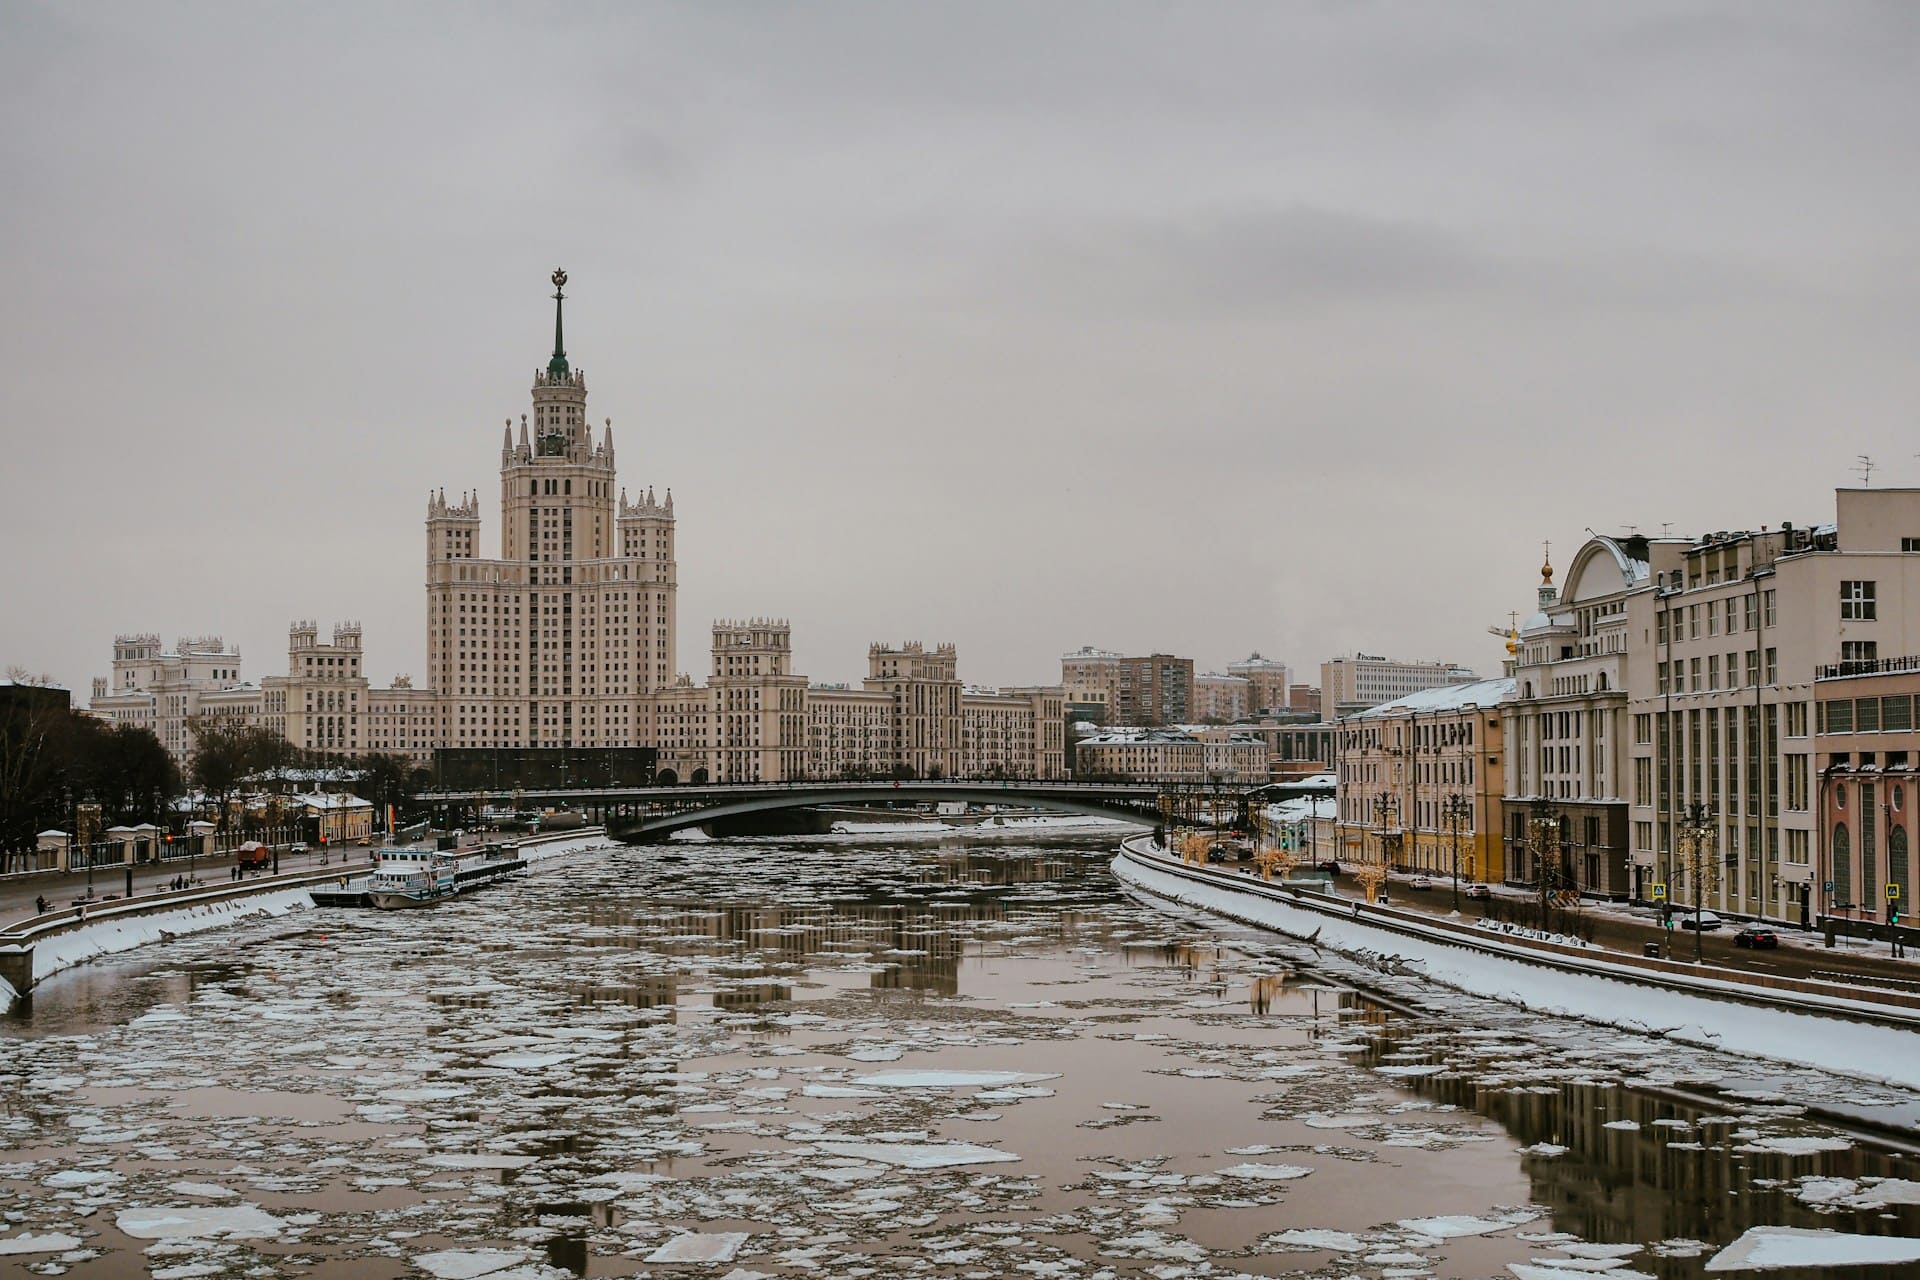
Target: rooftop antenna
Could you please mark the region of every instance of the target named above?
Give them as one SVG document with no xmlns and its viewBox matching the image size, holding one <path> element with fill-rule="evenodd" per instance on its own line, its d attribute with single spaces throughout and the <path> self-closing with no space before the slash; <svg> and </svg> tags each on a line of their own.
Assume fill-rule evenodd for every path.
<svg viewBox="0 0 1920 1280">
<path fill-rule="evenodd" d="M 1662 522 L 1661 525 L 1663 539 L 1670 537 L 1671 522 Z"/>
<path fill-rule="evenodd" d="M 1872 458 L 1864 454 L 1856 455 L 1856 462 L 1852 468 L 1862 474 L 1862 487 L 1870 487 L 1871 472 L 1876 468 L 1877 464 Z"/>
</svg>

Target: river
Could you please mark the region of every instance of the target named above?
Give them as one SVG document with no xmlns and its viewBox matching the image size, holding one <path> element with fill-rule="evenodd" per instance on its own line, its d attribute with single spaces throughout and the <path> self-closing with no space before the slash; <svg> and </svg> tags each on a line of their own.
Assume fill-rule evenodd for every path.
<svg viewBox="0 0 1920 1280">
<path fill-rule="evenodd" d="M 176 939 L 52 978 L 0 1022 L 0 1271 L 81 1277 L 386 1276 L 559 1280 L 578 1275 L 1156 1277 L 1692 1277 L 1753 1227 L 1836 1234 L 1751 1234 L 1722 1264 L 1798 1249 L 1835 1264 L 1920 1238 L 1920 1174 L 1898 1144 L 1808 1114 L 1827 1105 L 1911 1133 L 1912 1094 L 1523 1013 L 1402 978 L 1386 979 L 1267 934 L 1134 901 L 1108 874 L 1112 836 L 969 843 L 884 837 L 674 843 L 573 856 L 425 912 L 317 910 Z M 1774 1276 L 1897 1277 L 1915 1268 L 1891 1263 L 1776 1270 Z"/>
</svg>

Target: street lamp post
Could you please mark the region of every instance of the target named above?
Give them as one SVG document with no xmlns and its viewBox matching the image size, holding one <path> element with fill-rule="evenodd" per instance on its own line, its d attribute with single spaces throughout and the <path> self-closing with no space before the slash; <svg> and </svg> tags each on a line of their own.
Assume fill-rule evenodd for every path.
<svg viewBox="0 0 1920 1280">
<path fill-rule="evenodd" d="M 1533 802 L 1532 812 L 1528 822 L 1529 850 L 1534 862 L 1534 870 L 1539 899 L 1541 930 L 1550 930 L 1551 896 L 1556 887 L 1561 815 L 1557 808 L 1544 798 Z"/>
<path fill-rule="evenodd" d="M 1463 797 L 1456 792 L 1448 797 L 1443 807 L 1443 813 L 1447 820 L 1450 835 L 1452 895 L 1452 910 L 1457 914 L 1459 907 L 1460 858 L 1459 839 L 1459 824 L 1462 819 L 1470 817 L 1471 807 Z"/>
<path fill-rule="evenodd" d="M 1679 834 L 1683 861 L 1693 898 L 1693 909 L 1696 963 L 1703 960 L 1702 932 L 1700 927 L 1703 899 L 1715 866 L 1712 857 L 1714 830 L 1713 814 L 1704 803 L 1692 802 L 1683 809 Z"/>
</svg>

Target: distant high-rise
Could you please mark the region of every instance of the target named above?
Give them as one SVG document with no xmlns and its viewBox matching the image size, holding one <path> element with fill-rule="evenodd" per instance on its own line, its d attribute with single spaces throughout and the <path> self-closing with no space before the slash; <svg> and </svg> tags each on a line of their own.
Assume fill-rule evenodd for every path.
<svg viewBox="0 0 1920 1280">
<path fill-rule="evenodd" d="M 1338 657 L 1321 664 L 1321 695 L 1324 714 L 1342 716 L 1427 689 L 1477 680 L 1478 676 L 1471 670 L 1454 663 L 1391 660 L 1377 655 L 1357 654 Z"/>
<path fill-rule="evenodd" d="M 633 502 L 617 486 L 611 420 L 596 444 L 587 416 L 585 374 L 569 364 L 561 327 L 566 273 L 555 271 L 555 350 L 533 379 L 531 424 L 523 414 L 517 440 L 508 421 L 501 452 L 501 548 L 498 560 L 479 557 L 480 512 L 477 492 L 450 503 L 441 490 L 428 500 L 427 637 L 429 679 L 439 702 L 438 746 L 627 746 L 643 744 L 647 731 L 634 700 L 673 681 L 676 577 L 672 495 L 657 502 L 650 489 Z"/>
</svg>

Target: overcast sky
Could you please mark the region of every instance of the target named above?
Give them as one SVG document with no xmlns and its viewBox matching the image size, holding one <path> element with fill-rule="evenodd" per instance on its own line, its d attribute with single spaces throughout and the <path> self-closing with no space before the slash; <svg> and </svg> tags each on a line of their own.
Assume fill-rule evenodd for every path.
<svg viewBox="0 0 1920 1280">
<path fill-rule="evenodd" d="M 83 695 L 119 632 L 217 633 L 242 646 L 249 678 L 281 670 L 290 618 L 362 619 L 373 679 L 424 670 L 423 515 L 429 489 L 481 490 L 486 554 L 497 553 L 499 427 L 522 413 L 551 342 L 550 270 L 569 270 L 568 353 L 587 373 L 591 419 L 613 418 L 624 485 L 673 489 L 679 518 L 679 665 L 703 678 L 714 616 L 789 616 L 799 668 L 817 679 L 858 679 L 871 639 L 955 641 L 964 678 L 985 684 L 1058 680 L 1058 654 L 1084 644 L 1190 654 L 1205 668 L 1260 650 L 1304 667 L 1353 648 L 1499 669 L 1489 624 L 1530 608 L 1543 538 L 1562 563 L 1587 529 L 1685 532 L 1825 519 L 1857 453 L 1880 459 L 1874 483 L 1920 483 L 1920 8 L 1902 3 L 1070 5 L 79 5 L 0 0 L 0 412 L 5 441 L 0 661 L 48 671 Z"/>
</svg>

